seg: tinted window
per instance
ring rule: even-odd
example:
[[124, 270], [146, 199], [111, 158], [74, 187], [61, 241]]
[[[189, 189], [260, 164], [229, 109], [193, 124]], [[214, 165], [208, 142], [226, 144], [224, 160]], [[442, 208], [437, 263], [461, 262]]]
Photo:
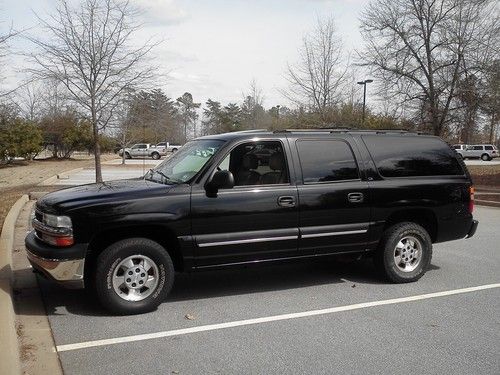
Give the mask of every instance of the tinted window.
[[326, 182], [355, 179], [359, 178], [358, 169], [352, 151], [346, 142], [333, 140], [298, 140], [297, 145], [303, 176], [303, 181], [305, 184]]
[[493, 150], [493, 146], [489, 145], [491, 146], [485, 146], [485, 150]]
[[363, 138], [374, 160], [381, 175], [387, 177], [431, 176], [434, 175], [463, 175], [464, 173], [457, 160], [455, 152], [445, 143], [441, 139], [418, 136], [408, 136], [370, 135]]
[[483, 146], [473, 146], [472, 149], [475, 150], [483, 150]]

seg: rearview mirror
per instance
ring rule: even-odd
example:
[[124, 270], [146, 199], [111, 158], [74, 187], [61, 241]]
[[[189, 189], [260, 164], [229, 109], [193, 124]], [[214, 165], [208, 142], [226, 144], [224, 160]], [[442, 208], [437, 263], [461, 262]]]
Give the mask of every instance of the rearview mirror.
[[206, 184], [206, 188], [207, 196], [212, 197], [216, 197], [219, 189], [230, 189], [234, 187], [234, 176], [230, 171], [226, 170], [222, 170], [220, 171], [216, 171], [213, 176], [211, 180]]

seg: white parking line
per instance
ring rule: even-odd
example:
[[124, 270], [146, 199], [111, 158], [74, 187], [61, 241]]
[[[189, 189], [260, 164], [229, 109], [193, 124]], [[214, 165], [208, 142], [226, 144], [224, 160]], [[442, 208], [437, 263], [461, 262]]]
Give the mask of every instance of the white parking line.
[[61, 352], [102, 346], [140, 341], [189, 334], [193, 333], [217, 330], [235, 327], [252, 325], [277, 321], [294, 319], [354, 310], [379, 306], [404, 303], [454, 295], [479, 291], [496, 288], [500, 288], [500, 283], [472, 287], [425, 294], [384, 300], [368, 302], [323, 309], [264, 317], [223, 323], [206, 325], [195, 327], [152, 333], [106, 339], [70, 344], [56, 346], [57, 351]]

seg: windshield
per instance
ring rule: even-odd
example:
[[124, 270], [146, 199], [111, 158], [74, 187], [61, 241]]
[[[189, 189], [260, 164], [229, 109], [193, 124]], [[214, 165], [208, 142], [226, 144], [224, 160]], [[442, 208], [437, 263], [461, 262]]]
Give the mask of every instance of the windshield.
[[220, 140], [196, 140], [187, 143], [169, 158], [153, 169], [152, 169], [145, 175], [144, 179], [164, 183], [173, 184], [185, 183], [195, 176], [219, 149], [223, 145], [224, 141]]

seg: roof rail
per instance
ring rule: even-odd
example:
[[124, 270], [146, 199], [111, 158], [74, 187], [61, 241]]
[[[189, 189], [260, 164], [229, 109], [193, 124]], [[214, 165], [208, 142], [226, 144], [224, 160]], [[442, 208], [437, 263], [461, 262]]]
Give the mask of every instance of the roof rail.
[[309, 128], [301, 129], [287, 129], [275, 130], [274, 133], [282, 133], [303, 132], [342, 132], [354, 130], [351, 128], [345, 127], [339, 128], [341, 127], [337, 128], [313, 128], [307, 129]]
[[250, 129], [248, 130], [242, 130], [234, 132], [232, 133], [247, 133], [260, 132], [264, 132], [269, 130], [265, 129]]
[[428, 135], [428, 133], [420, 131], [415, 131], [401, 128], [383, 129], [365, 129], [345, 127], [340, 128], [324, 128], [302, 129], [289, 129], [275, 130], [274, 133], [312, 132], [328, 132], [332, 133], [339, 132], [360, 132], [380, 134], [388, 133], [411, 134], [424, 135]]

